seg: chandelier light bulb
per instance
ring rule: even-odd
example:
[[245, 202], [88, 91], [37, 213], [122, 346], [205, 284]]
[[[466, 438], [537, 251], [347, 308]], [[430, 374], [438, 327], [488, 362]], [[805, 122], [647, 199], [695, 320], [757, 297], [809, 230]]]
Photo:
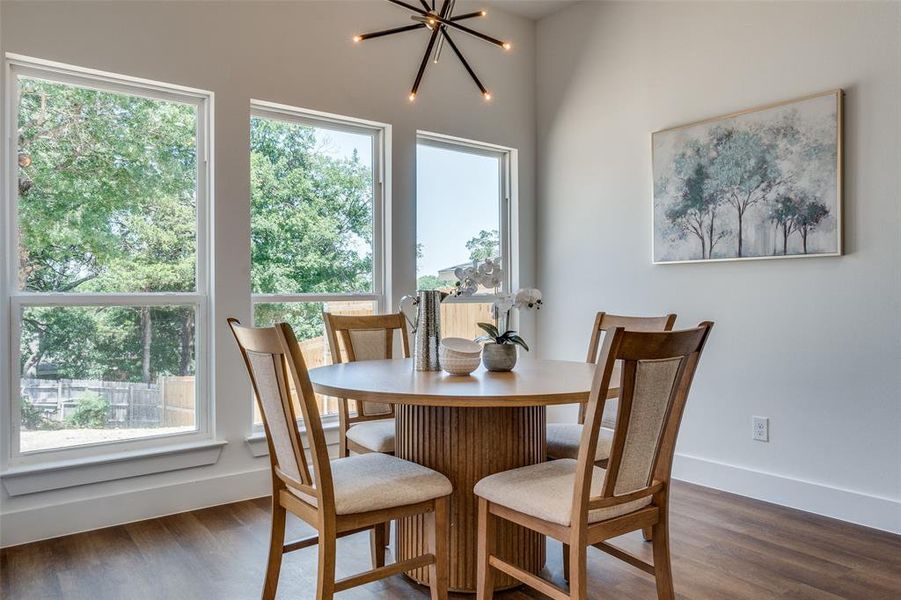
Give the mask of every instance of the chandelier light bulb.
[[354, 43], [358, 43], [362, 41], [362, 39], [363, 39], [361, 35], [354, 35], [353, 38], [352, 37]]
[[492, 99], [492, 95], [488, 92], [484, 92], [483, 95], [484, 100], [489, 101]]
[[503, 49], [506, 50], [510, 50], [512, 47], [511, 43], [507, 42], [504, 42], [502, 45]]
[[415, 93], [411, 93], [408, 98], [410, 102], [414, 102], [416, 97], [416, 95]]

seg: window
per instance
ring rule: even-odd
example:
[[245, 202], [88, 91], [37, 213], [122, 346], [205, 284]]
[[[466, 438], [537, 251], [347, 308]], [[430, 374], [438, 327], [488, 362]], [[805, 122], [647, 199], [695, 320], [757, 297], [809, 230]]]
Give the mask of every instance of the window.
[[33, 462], [50, 450], [72, 457], [88, 455], [97, 444], [120, 442], [160, 445], [157, 437], [207, 434], [207, 367], [201, 359], [207, 340], [207, 254], [206, 243], [208, 94], [122, 77], [11, 59], [11, 123], [16, 124], [19, 136], [11, 141], [8, 277], [12, 340], [11, 462]]
[[[255, 324], [260, 327], [283, 321], [292, 325], [310, 369], [331, 362], [322, 316], [324, 310], [341, 314], [375, 314], [383, 305], [382, 195], [381, 164], [385, 126], [254, 101], [251, 119], [251, 274]], [[337, 416], [337, 400], [319, 395], [320, 414]], [[254, 423], [261, 423], [254, 403]]]
[[445, 300], [441, 308], [442, 335], [473, 338], [484, 333], [476, 327], [476, 322], [493, 320], [491, 308], [492, 294], [510, 289], [511, 273], [509, 230], [509, 178], [512, 150], [430, 134], [419, 133], [417, 149], [417, 240], [416, 246], [417, 288], [452, 290], [456, 281], [454, 269], [480, 265], [487, 259], [501, 263], [505, 275], [497, 289], [480, 288], [474, 296]]

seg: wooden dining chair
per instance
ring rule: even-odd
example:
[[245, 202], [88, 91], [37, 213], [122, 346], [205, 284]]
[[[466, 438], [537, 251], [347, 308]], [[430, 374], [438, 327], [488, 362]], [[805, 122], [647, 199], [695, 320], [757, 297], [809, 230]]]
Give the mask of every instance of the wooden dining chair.
[[[594, 546], [656, 577], [658, 599], [674, 599], [668, 536], [670, 477], [675, 444], [694, 373], [713, 324], [706, 321], [694, 329], [672, 332], [632, 332], [618, 326], [605, 336], [591, 390], [577, 459], [561, 459], [528, 466], [488, 476], [477, 483], [473, 491], [479, 498], [477, 600], [492, 599], [494, 569], [499, 570], [556, 600], [585, 600], [587, 596], [587, 547]], [[564, 544], [564, 571], [568, 572], [569, 590], [563, 589], [495, 555], [495, 533], [497, 519], [509, 521], [554, 538]], [[620, 405], [607, 469], [596, 466], [594, 459], [606, 396], [611, 386], [617, 361], [621, 361], [619, 388]], [[648, 527], [653, 528], [653, 565], [609, 543], [605, 540]]]
[[[410, 349], [405, 319], [402, 313], [359, 316], [340, 315], [324, 312], [323, 316], [333, 363], [386, 359], [393, 358], [394, 336], [395, 331], [400, 331], [403, 355], [409, 359]], [[349, 456], [351, 451], [359, 454], [371, 452], [394, 453], [395, 441], [394, 407], [390, 404], [356, 401], [356, 410], [351, 412], [348, 399], [339, 397], [339, 456]], [[345, 355], [340, 352], [343, 344]]]
[[[671, 331], [677, 316], [673, 314], [650, 317], [614, 315], [598, 311], [592, 328], [586, 362], [594, 364], [598, 358], [598, 352], [605, 334], [614, 328], [621, 327], [629, 331]], [[578, 454], [583, 425], [585, 418], [585, 403], [580, 403], [577, 423], [547, 423], [547, 454], [549, 459], [576, 458]], [[600, 467], [606, 466], [613, 438], [612, 421], [615, 417], [615, 407], [609, 403], [602, 421], [596, 453], [596, 461]], [[617, 398], [618, 393], [613, 389], [607, 399], [610, 400]]]
[[[283, 554], [318, 544], [319, 550], [316, 599], [329, 600], [338, 592], [420, 567], [428, 566], [432, 600], [446, 600], [448, 579], [448, 499], [453, 487], [445, 476], [423, 466], [385, 454], [371, 453], [330, 461], [316, 401], [301, 351], [290, 326], [284, 323], [266, 328], [245, 328], [235, 319], [227, 319], [242, 354], [261, 413], [269, 449], [272, 483], [272, 521], [269, 553], [262, 598], [267, 600], [275, 598]], [[389, 520], [427, 513], [431, 522], [431, 534], [427, 553], [385, 566], [384, 524]], [[372, 570], [336, 581], [336, 538], [369, 530], [371, 535]], [[285, 542], [286, 515], [289, 511], [317, 529], [317, 535], [289, 543]], [[308, 459], [297, 425], [297, 416], [290, 392], [292, 382], [305, 425], [310, 454]]]

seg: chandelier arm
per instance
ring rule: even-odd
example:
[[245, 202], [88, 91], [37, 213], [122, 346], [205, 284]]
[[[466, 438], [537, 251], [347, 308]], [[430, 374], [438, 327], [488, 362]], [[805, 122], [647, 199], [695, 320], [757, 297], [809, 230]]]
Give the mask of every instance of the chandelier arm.
[[421, 9], [402, 0], [388, 0], [389, 2], [407, 9], [423, 16], [427, 16], [429, 15], [428, 11], [424, 11]]
[[[507, 49], [508, 44], [502, 41], [484, 34], [462, 25], [452, 20], [448, 20], [441, 16], [435, 17], [438, 22], [488, 42], [505, 49]], [[394, 0], [389, 0], [393, 2]]]
[[[423, 76], [427, 66], [436, 40], [442, 28], [437, 25], [432, 31], [415, 80], [411, 92], [410, 98], [414, 100], [418, 90]], [[444, 17], [446, 15], [450, 0], [445, 0], [441, 8], [440, 17]]]
[[411, 100], [416, 96], [430, 57], [432, 50], [440, 28], [435, 28], [432, 32], [415, 79], [411, 92]]
[[459, 21], [464, 20], [486, 16], [484, 11], [474, 11], [476, 12], [466, 13], [461, 15], [450, 17], [450, 21]]
[[425, 10], [428, 12], [432, 10], [432, 8], [426, 0], [420, 0], [420, 2]]
[[483, 85], [459, 49], [444, 28], [441, 29], [444, 38], [452, 49], [476, 85], [479, 89], [483, 96], [488, 95], [488, 91]]
[[425, 24], [417, 23], [417, 24], [405, 26], [374, 32], [357, 35], [355, 39], [358, 41], [363, 41], [376, 38], [395, 34], [420, 29], [425, 27]]

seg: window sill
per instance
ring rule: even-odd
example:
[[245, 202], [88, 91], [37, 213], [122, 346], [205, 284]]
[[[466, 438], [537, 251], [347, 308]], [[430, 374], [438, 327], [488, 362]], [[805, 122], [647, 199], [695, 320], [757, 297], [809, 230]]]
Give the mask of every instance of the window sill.
[[[246, 443], [252, 456], [257, 457], [263, 457], [268, 456], [269, 452], [265, 434], [262, 430], [244, 438]], [[331, 446], [339, 443], [339, 424], [336, 419], [322, 424], [327, 445]], [[304, 448], [309, 448], [309, 444], [306, 433], [306, 429], [301, 426], [300, 429], [301, 437]]]
[[40, 465], [16, 467], [0, 473], [0, 479], [10, 496], [18, 496], [84, 485], [215, 464], [227, 442], [223, 441], [201, 441], [158, 448], [127, 451], [92, 457], [45, 463]]

